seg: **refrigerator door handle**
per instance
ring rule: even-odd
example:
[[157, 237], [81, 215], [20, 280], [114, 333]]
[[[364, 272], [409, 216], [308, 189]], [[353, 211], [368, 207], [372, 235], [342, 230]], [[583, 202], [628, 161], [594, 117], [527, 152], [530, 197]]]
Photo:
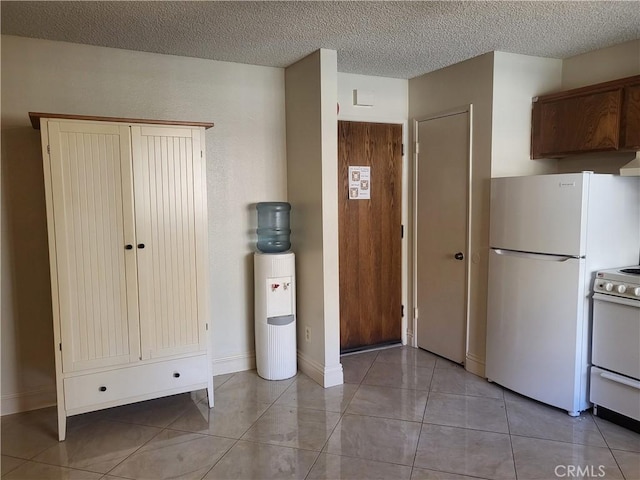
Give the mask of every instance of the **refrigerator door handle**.
[[572, 259], [578, 259], [583, 258], [578, 256], [563, 255], [545, 254], [526, 252], [518, 251], [514, 250], [496, 249], [491, 249], [498, 255], [509, 256], [532, 259], [549, 261], [560, 262], [565, 262]]

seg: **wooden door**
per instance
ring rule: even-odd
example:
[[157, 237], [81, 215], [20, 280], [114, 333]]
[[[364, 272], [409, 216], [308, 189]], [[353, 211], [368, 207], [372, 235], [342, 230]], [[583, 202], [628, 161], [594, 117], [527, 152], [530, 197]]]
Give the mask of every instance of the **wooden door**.
[[[339, 201], [339, 260], [341, 351], [347, 351], [373, 345], [401, 341], [401, 211], [402, 125], [350, 122], [340, 121], [338, 125]], [[350, 199], [349, 166], [370, 167], [369, 185], [370, 199]]]
[[201, 130], [186, 127], [131, 126], [132, 135], [136, 224], [136, 246], [138, 262], [139, 293], [142, 358], [154, 358], [198, 351], [206, 349], [206, 293], [203, 289], [208, 269], [206, 219], [206, 195], [205, 164], [201, 150]]
[[135, 251], [125, 249], [126, 244], [134, 244], [134, 230], [130, 141], [129, 127], [115, 124], [62, 121], [50, 121], [48, 125], [55, 238], [55, 258], [51, 267], [57, 269], [57, 280], [62, 347], [63, 371], [67, 372], [127, 363], [139, 360], [138, 307], [137, 301]]
[[418, 122], [417, 135], [418, 149], [416, 173], [416, 228], [415, 249], [417, 325], [417, 346], [461, 364], [465, 360], [466, 346], [467, 276], [469, 177], [469, 112], [457, 114]]

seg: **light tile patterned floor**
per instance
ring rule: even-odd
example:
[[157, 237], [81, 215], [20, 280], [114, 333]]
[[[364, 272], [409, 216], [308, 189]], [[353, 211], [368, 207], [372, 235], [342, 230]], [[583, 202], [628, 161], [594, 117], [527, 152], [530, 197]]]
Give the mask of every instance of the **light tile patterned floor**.
[[466, 372], [459, 366], [420, 350], [405, 346], [342, 357], [346, 384], [325, 390], [300, 372], [295, 378], [276, 382], [263, 380], [253, 371], [216, 377], [216, 408], [208, 410], [204, 396], [179, 395], [69, 418], [66, 442], [58, 443], [55, 408], [2, 417], [2, 480], [83, 479], [300, 479], [546, 479], [575, 477], [640, 480], [640, 435], [587, 413], [573, 419], [563, 412], [519, 396]]

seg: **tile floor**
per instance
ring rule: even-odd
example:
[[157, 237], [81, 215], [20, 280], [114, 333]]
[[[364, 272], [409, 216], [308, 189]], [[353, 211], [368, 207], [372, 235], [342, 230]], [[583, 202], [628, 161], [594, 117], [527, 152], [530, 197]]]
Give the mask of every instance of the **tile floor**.
[[495, 479], [538, 479], [573, 478], [640, 479], [640, 435], [585, 413], [577, 418], [514, 394], [464, 371], [461, 367], [416, 348], [400, 347], [342, 357], [346, 384], [325, 390], [303, 374], [284, 381], [264, 381], [253, 371], [216, 377], [215, 408], [209, 411], [203, 392], [169, 397], [69, 418], [66, 442], [58, 443], [55, 408], [2, 417], [2, 479], [211, 479]]

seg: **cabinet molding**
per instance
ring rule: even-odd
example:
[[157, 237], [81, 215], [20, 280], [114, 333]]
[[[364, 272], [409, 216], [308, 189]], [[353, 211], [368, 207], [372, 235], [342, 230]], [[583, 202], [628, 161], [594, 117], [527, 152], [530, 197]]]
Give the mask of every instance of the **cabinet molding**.
[[75, 120], [105, 122], [126, 123], [161, 125], [189, 126], [200, 127], [207, 129], [212, 128], [215, 123], [205, 122], [175, 121], [171, 120], [143, 119], [120, 117], [93, 116], [70, 114], [61, 114], [37, 112], [28, 112], [33, 129], [40, 130], [41, 118], [54, 119], [60, 119]]
[[634, 151], [640, 149], [640, 74], [622, 79], [537, 97], [533, 99], [531, 146], [531, 158], [559, 158], [573, 154], [607, 151]]
[[209, 407], [213, 407], [213, 384], [207, 284], [208, 246], [207, 242], [205, 127], [192, 124], [135, 123], [122, 121], [71, 118], [62, 115], [38, 117], [41, 132], [50, 256], [59, 434], [59, 440], [65, 440], [67, 416], [148, 399], [207, 388]]

